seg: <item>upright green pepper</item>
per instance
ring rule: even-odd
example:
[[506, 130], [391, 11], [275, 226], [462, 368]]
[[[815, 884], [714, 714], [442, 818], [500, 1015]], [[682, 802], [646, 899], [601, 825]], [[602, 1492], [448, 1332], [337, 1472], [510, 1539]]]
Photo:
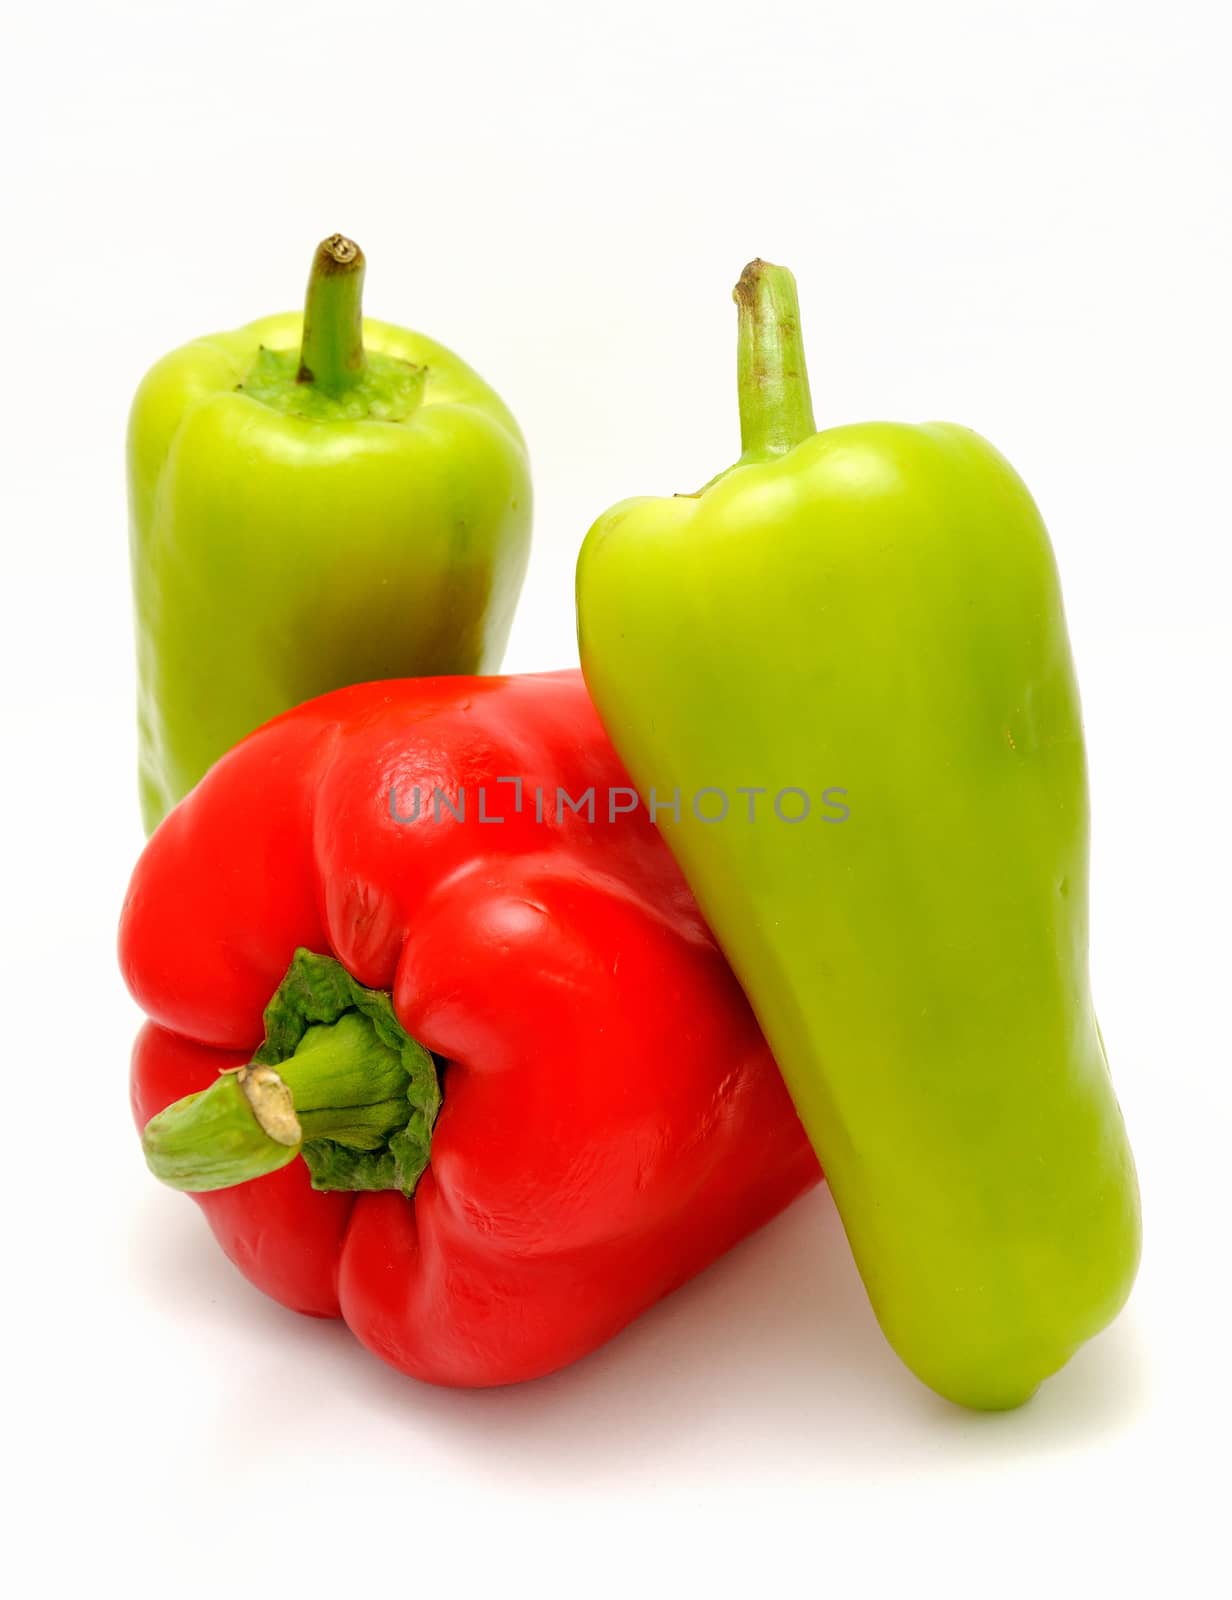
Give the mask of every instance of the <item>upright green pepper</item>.
[[144, 378], [132, 406], [128, 450], [133, 573], [138, 653], [141, 800], [148, 832], [230, 746], [276, 713], [332, 688], [379, 678], [493, 671], [500, 665], [528, 557], [532, 495], [525, 446], [515, 420], [494, 392], [457, 356], [423, 335], [361, 317], [364, 256], [353, 242], [335, 234], [318, 247], [303, 314], [277, 315], [188, 345], [163, 358]]
[[1088, 988], [1088, 789], [1079, 702], [1054, 559], [1043, 523], [1023, 483], [985, 440], [957, 425], [872, 423], [815, 433], [791, 274], [755, 261], [737, 286], [742, 459], [698, 494], [623, 502], [593, 526], [578, 571], [579, 640], [586, 680], [613, 741], [658, 820], [757, 1013], [824, 1166], [873, 1305], [888, 1339], [914, 1373], [947, 1398], [981, 1409], [1017, 1406], [1118, 1312], [1135, 1277], [1140, 1235], [1136, 1176]]

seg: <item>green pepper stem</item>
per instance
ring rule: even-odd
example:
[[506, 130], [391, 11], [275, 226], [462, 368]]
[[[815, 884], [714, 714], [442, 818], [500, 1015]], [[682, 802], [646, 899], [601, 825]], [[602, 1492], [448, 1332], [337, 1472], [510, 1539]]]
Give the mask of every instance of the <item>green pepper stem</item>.
[[366, 260], [358, 245], [338, 233], [320, 243], [312, 265], [306, 295], [298, 383], [312, 385], [330, 396], [339, 396], [362, 378], [366, 368], [362, 329], [362, 292]]
[[795, 280], [790, 270], [756, 259], [746, 267], [732, 295], [738, 307], [738, 385], [742, 451], [741, 464], [762, 461], [786, 453], [816, 431], [799, 322], [799, 307]]
[[299, 1154], [304, 1141], [328, 1139], [356, 1150], [376, 1150], [407, 1123], [409, 1075], [398, 1050], [381, 1040], [368, 1016], [346, 1011], [335, 1023], [308, 1027], [291, 1057], [274, 1067], [256, 1063], [223, 1073], [209, 1088], [181, 1099], [152, 1118], [142, 1134], [147, 1163], [160, 1181], [183, 1191], [200, 1192], [231, 1187], [284, 1167]]

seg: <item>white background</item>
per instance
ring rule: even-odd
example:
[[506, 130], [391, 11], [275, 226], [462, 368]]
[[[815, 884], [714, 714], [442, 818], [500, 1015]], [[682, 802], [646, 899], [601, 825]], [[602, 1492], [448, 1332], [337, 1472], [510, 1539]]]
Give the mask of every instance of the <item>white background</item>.
[[[18, 1593], [269, 1594], [287, 1582], [320, 1593], [613, 1595], [858, 1594], [1212, 1593], [1226, 1581], [1228, 1384], [1228, 858], [1229, 146], [1223, 6], [1199, 0], [906, 0], [863, 3], [355, 3], [125, 3], [12, 11], [4, 35], [5, 234], [0, 247], [3, 587], [7, 1287], [5, 1456], [16, 1469], [16, 1531], [3, 1550]], [[523, 421], [537, 473], [536, 550], [508, 664], [519, 670], [573, 661], [572, 560], [590, 519], [616, 497], [694, 488], [737, 454], [730, 285], [754, 253], [795, 267], [820, 426], [874, 416], [960, 419], [992, 437], [1032, 485], [1058, 547], [1089, 727], [1094, 809], [1093, 971], [1105, 1034], [1142, 1172], [1147, 1248], [1131, 1309], [1019, 1414], [979, 1418], [945, 1407], [905, 1374], [877, 1335], [827, 1197], [812, 1196], [588, 1362], [522, 1390], [455, 1395], [400, 1380], [333, 1327], [303, 1321], [265, 1301], [226, 1266], [193, 1207], [147, 1178], [127, 1117], [125, 1057], [138, 1018], [113, 965], [114, 918], [138, 847], [122, 452], [126, 404], [145, 365], [186, 338], [297, 304], [314, 242], [338, 228], [365, 246], [370, 312], [429, 330], [481, 367]]]

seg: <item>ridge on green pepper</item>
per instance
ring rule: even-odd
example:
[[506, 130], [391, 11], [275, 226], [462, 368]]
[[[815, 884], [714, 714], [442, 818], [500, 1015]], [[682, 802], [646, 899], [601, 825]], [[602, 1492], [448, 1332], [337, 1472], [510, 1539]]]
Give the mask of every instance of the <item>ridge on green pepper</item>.
[[[988, 443], [963, 426], [876, 422], [815, 432], [793, 276], [785, 269], [753, 261], [737, 286], [741, 459], [695, 495], [628, 500], [597, 520], [583, 545], [577, 580], [580, 653], [587, 683], [608, 732], [640, 791], [683, 797], [663, 832], [754, 1008], [826, 1172], [869, 1296], [888, 1340], [920, 1379], [953, 1401], [987, 1410], [1017, 1406], [1120, 1310], [1135, 1276], [1141, 1238], [1136, 1174], [1091, 998], [1088, 975], [1088, 800], [1082, 721], [1055, 560], [1041, 517], [1020, 478]], [[794, 790], [789, 813], [770, 801]], [[818, 802], [838, 792], [843, 814]]]
[[147, 832], [241, 738], [272, 716], [336, 687], [375, 679], [495, 671], [500, 665], [528, 558], [532, 504], [528, 459], [520, 429], [502, 401], [462, 359], [421, 333], [362, 317], [363, 253], [353, 241], [334, 234], [316, 250], [303, 312], [277, 315], [188, 344], [160, 360], [140, 383], [128, 433], [128, 476], [138, 675], [140, 792]]

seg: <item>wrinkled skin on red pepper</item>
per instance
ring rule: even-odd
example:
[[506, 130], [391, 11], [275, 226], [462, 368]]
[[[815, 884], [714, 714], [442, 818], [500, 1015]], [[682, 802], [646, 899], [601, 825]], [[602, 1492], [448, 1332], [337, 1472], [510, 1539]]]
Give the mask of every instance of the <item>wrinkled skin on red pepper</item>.
[[[262, 1040], [262, 1013], [298, 949], [333, 955], [362, 986], [389, 992], [401, 1027], [437, 1057], [443, 1102], [431, 1136], [430, 1159], [413, 1192], [317, 1192], [302, 1159], [239, 1186], [194, 1195], [227, 1255], [258, 1288], [295, 1311], [344, 1319], [363, 1344], [400, 1370], [434, 1383], [479, 1387], [535, 1378], [583, 1356], [816, 1183], [820, 1172], [756, 1023], [658, 833], [641, 808], [609, 818], [607, 794], [628, 784], [575, 671], [548, 675], [402, 681], [342, 689], [279, 717], [227, 755], [158, 829], [137, 866], [123, 911], [119, 953], [129, 987], [150, 1018], [133, 1052], [132, 1099], [138, 1125], [252, 1057]], [[467, 793], [465, 821], [432, 814], [431, 790]], [[574, 798], [595, 787], [596, 819], [554, 804], [558, 787]], [[479, 787], [501, 823], [478, 821]], [[523, 779], [520, 813], [512, 783], [494, 788], [494, 776]], [[418, 820], [408, 822], [415, 786], [423, 797]], [[535, 818], [534, 790], [544, 791], [543, 820]]]

